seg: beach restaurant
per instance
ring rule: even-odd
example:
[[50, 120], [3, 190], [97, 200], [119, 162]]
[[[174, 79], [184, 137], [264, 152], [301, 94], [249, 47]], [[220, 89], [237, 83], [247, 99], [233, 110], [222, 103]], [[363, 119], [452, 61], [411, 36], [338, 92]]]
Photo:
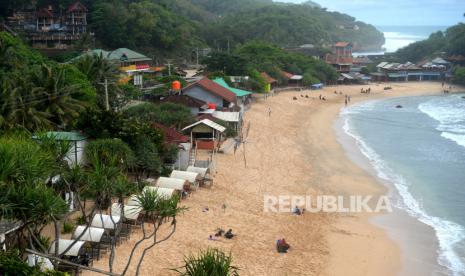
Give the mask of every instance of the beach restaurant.
[[447, 76], [448, 70], [447, 64], [442, 64], [443, 59], [435, 59], [434, 61], [421, 63], [418, 65], [408, 62], [403, 64], [395, 63], [383, 62], [377, 65], [377, 72], [371, 74], [374, 81], [412, 81], [435, 80], [443, 80]]

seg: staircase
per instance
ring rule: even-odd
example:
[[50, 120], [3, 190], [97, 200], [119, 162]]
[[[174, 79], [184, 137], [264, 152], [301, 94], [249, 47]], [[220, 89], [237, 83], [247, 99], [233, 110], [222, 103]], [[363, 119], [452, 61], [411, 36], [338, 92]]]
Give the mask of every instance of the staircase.
[[195, 164], [197, 156], [197, 146], [193, 149], [191, 149], [189, 156], [189, 160], [188, 165], [191, 166], [195, 166]]

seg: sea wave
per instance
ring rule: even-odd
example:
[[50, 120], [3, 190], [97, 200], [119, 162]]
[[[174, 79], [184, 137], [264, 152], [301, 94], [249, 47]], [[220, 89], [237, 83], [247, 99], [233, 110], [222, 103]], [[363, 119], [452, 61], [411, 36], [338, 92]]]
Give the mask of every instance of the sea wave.
[[438, 97], [430, 100], [419, 105], [418, 109], [439, 123], [436, 129], [441, 132], [442, 137], [453, 141], [459, 145], [465, 148], [465, 100], [461, 98], [461, 95], [451, 95], [453, 96], [442, 97]]
[[394, 32], [384, 32], [384, 35], [386, 39], [391, 39], [408, 40], [417, 41], [422, 40], [428, 38], [424, 36], [423, 36], [407, 34], [406, 33]]
[[362, 112], [365, 110], [370, 110], [375, 107], [372, 101], [364, 104], [355, 106], [350, 108], [345, 108], [341, 113], [344, 123], [343, 128], [346, 134], [353, 138], [364, 156], [368, 159], [376, 171], [379, 178], [392, 184], [400, 196], [400, 200], [394, 203], [395, 206], [404, 210], [411, 216], [431, 227], [435, 230], [436, 236], [439, 242], [438, 263], [450, 270], [452, 275], [465, 275], [465, 265], [462, 261], [459, 255], [455, 252], [454, 247], [459, 243], [465, 239], [465, 228], [458, 224], [438, 217], [430, 216], [422, 207], [420, 203], [409, 191], [409, 183], [400, 175], [394, 172], [372, 148], [368, 146], [362, 138], [354, 132], [350, 125], [350, 121], [351, 115]]
[[384, 49], [385, 48], [387, 52], [394, 52], [401, 48], [402, 48], [409, 45], [410, 44], [427, 38], [423, 36], [422, 36], [406, 34], [407, 33], [393, 32], [384, 32], [385, 42], [383, 46]]

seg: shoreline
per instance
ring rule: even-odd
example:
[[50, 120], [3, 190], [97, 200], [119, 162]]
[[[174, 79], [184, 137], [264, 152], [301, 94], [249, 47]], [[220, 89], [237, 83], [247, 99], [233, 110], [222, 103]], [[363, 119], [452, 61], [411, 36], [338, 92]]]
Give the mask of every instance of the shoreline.
[[[403, 276], [418, 275], [429, 275], [433, 271], [440, 272], [445, 270], [438, 263], [438, 257], [439, 244], [434, 229], [409, 215], [406, 211], [392, 205], [393, 213], [374, 214], [366, 220], [371, 223], [381, 228], [388, 234], [389, 238], [395, 242], [400, 249], [401, 266], [397, 275]], [[375, 168], [368, 158], [362, 153], [357, 144], [357, 140], [343, 130], [344, 125], [342, 114], [335, 123], [338, 137], [338, 141], [342, 144], [350, 160], [366, 171], [382, 185], [386, 188], [385, 194], [400, 201], [401, 197], [393, 184], [380, 178]]]
[[[397, 275], [405, 262], [402, 257], [402, 249], [385, 229], [371, 222], [377, 215], [368, 214], [342, 215], [322, 213], [308, 213], [298, 216], [287, 213], [267, 213], [263, 211], [264, 195], [306, 195], [330, 194], [384, 195], [388, 189], [372, 175], [353, 161], [338, 139], [333, 122], [337, 119], [345, 97], [333, 94], [334, 89], [352, 96], [352, 103], [386, 97], [418, 95], [440, 91], [441, 83], [416, 83], [390, 83], [393, 89], [386, 92], [381, 84], [326, 87], [322, 90], [297, 92], [283, 92], [267, 99], [259, 98], [245, 114], [245, 122], [252, 122], [246, 148], [247, 168], [244, 168], [242, 146], [235, 155], [232, 151], [217, 155], [217, 170], [212, 188], [200, 188], [180, 204], [190, 208], [178, 218], [177, 231], [172, 238], [149, 251], [141, 268], [141, 275], [152, 275], [156, 272], [163, 275], [177, 275], [169, 269], [181, 266], [184, 255], [194, 254], [209, 247], [218, 248], [233, 255], [233, 264], [241, 268], [242, 275]], [[114, 271], [121, 271], [129, 250], [141, 235], [140, 230], [128, 241], [117, 247]], [[209, 241], [208, 237], [219, 227], [226, 229], [232, 228], [237, 236], [231, 240]], [[277, 254], [274, 241], [284, 237], [292, 245], [288, 254]], [[109, 256], [105, 256], [94, 264], [94, 268], [105, 267]], [[360, 87], [372, 87], [372, 95], [360, 94]], [[324, 94], [328, 101], [318, 101], [318, 94]], [[268, 107], [272, 108], [272, 116], [268, 117]], [[201, 211], [206, 207], [210, 208], [208, 212]], [[129, 275], [135, 269], [131, 265]], [[82, 275], [93, 275], [87, 271]], [[300, 97], [307, 94], [310, 98]]]

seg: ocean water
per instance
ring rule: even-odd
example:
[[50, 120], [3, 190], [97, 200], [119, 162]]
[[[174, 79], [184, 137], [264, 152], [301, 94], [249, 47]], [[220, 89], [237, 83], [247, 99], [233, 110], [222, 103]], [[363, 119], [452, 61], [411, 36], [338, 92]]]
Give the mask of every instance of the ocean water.
[[[404, 210], [412, 217], [433, 228], [439, 244], [438, 262], [444, 269], [446, 275], [465, 275], [465, 102], [464, 95], [455, 94], [453, 95], [394, 98], [367, 102], [344, 109], [341, 114], [343, 119], [345, 132], [354, 138], [361, 151], [368, 159], [380, 178], [394, 187], [391, 203], [395, 206]], [[399, 104], [404, 108], [395, 108]]]
[[372, 53], [354, 53], [355, 56], [364, 55], [382, 54], [385, 52], [394, 52], [403, 47], [415, 42], [427, 39], [432, 33], [439, 31], [443, 31], [447, 29], [447, 26], [376, 26], [377, 29], [384, 33], [385, 39], [385, 43], [382, 47], [386, 50], [382, 52]]

